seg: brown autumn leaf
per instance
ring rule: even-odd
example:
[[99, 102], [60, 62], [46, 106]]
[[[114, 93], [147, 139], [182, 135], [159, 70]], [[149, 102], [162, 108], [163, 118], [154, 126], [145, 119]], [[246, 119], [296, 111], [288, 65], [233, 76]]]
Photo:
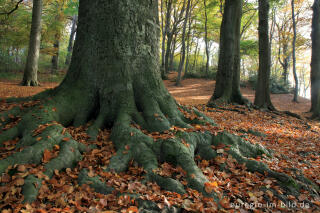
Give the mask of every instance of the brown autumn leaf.
[[127, 210], [126, 212], [129, 213], [138, 213], [139, 211], [137, 207], [135, 206], [130, 206]]
[[218, 183], [215, 181], [213, 182], [205, 182], [204, 187], [205, 185], [205, 191], [208, 193], [212, 193], [215, 188], [218, 187]]
[[70, 140], [70, 138], [69, 137], [65, 137], [61, 140], [66, 142]]
[[19, 172], [23, 172], [27, 170], [26, 169], [25, 165], [19, 165], [17, 168], [18, 173]]
[[52, 152], [47, 149], [45, 149], [43, 155], [42, 163], [43, 162], [44, 163], [48, 163], [53, 157], [53, 156]]
[[20, 178], [15, 180], [15, 184], [16, 186], [20, 186], [24, 185], [25, 182], [23, 178]]

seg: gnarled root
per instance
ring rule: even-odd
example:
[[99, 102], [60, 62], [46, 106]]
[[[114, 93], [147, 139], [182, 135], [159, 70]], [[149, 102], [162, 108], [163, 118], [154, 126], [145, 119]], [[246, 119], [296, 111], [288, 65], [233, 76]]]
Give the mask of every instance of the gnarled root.
[[[1, 133], [0, 140], [0, 145], [5, 147], [10, 145], [12, 139], [19, 138], [12, 154], [0, 160], [0, 173], [8, 172], [15, 173], [15, 165], [37, 165], [42, 165], [43, 169], [36, 173], [31, 173], [25, 177], [24, 184], [22, 190], [25, 202], [33, 202], [36, 198], [42, 183], [42, 179], [49, 179], [58, 171], [75, 166], [82, 158], [83, 153], [90, 150], [89, 146], [75, 141], [69, 133], [65, 131], [65, 126], [72, 124], [77, 126], [86, 124], [90, 120], [95, 119], [88, 131], [94, 141], [100, 129], [112, 124], [112, 130], [111, 139], [117, 151], [106, 166], [108, 168], [103, 172], [125, 172], [133, 161], [143, 168], [145, 172], [145, 180], [157, 183], [162, 189], [183, 195], [190, 189], [194, 189], [218, 203], [222, 195], [214, 190], [208, 189], [209, 180], [195, 162], [196, 157], [209, 161], [213, 160], [217, 161], [221, 169], [227, 172], [231, 170], [224, 158], [231, 157], [239, 164], [244, 164], [248, 171], [261, 173], [276, 179], [281, 186], [290, 194], [298, 196], [301, 188], [307, 190], [318, 196], [319, 188], [310, 181], [301, 175], [295, 179], [285, 174], [270, 170], [266, 164], [255, 160], [259, 156], [263, 158], [272, 157], [271, 152], [260, 145], [254, 145], [243, 140], [239, 137], [223, 132], [218, 133], [209, 128], [206, 132], [200, 131], [199, 124], [215, 125], [212, 120], [195, 109], [190, 109], [176, 104], [173, 99], [163, 102], [161, 101], [167, 98], [167, 92], [157, 98], [138, 97], [134, 105], [126, 103], [120, 103], [120, 107], [115, 111], [111, 111], [100, 96], [89, 96], [81, 100], [76, 101], [71, 105], [66, 105], [65, 100], [81, 96], [77, 90], [65, 92], [62, 91], [62, 95], [56, 96], [54, 100], [48, 100], [41, 105], [35, 106], [23, 115], [19, 112], [14, 110], [10, 112], [21, 116], [21, 121], [12, 128]], [[114, 188], [108, 186], [98, 177], [88, 177], [88, 171], [84, 168], [80, 173], [78, 179], [79, 184], [88, 184], [98, 192], [105, 194], [114, 193]], [[180, 169], [181, 174], [162, 174], [159, 169], [163, 163], [169, 163]], [[155, 209], [158, 207], [148, 201], [141, 201], [141, 205]], [[139, 192], [136, 192], [137, 200], [139, 200]], [[160, 132], [165, 133], [165, 136], [160, 136]], [[160, 137], [151, 137], [156, 135]]]

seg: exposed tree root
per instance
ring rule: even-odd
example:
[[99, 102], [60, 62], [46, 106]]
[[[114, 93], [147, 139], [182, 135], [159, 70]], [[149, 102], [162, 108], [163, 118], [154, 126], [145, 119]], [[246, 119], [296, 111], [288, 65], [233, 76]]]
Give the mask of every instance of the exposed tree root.
[[[16, 116], [21, 116], [21, 120], [16, 126], [1, 133], [0, 140], [0, 147], [6, 142], [19, 136], [20, 139], [15, 148], [16, 152], [5, 159], [0, 160], [0, 174], [9, 170], [16, 164], [42, 164], [44, 168], [43, 174], [31, 174], [26, 177], [22, 192], [26, 202], [32, 202], [36, 199], [43, 179], [49, 179], [53, 176], [54, 172], [73, 167], [82, 159], [82, 153], [89, 150], [89, 147], [72, 139], [71, 135], [65, 131], [64, 126], [72, 124], [83, 125], [91, 119], [95, 119], [88, 131], [91, 136], [96, 136], [100, 129], [112, 124], [112, 133], [111, 138], [117, 151], [108, 164], [106, 171], [123, 172], [128, 169], [129, 163], [133, 160], [143, 167], [146, 173], [145, 180], [155, 182], [163, 189], [185, 195], [187, 188], [195, 189], [207, 197], [212, 197], [218, 204], [219, 196], [216, 192], [206, 190], [206, 185], [209, 181], [195, 162], [195, 156], [199, 156], [203, 159], [208, 160], [230, 156], [240, 164], [244, 164], [249, 171], [264, 174], [276, 179], [280, 185], [290, 194], [297, 196], [302, 188], [318, 195], [319, 187], [299, 173], [295, 179], [285, 174], [270, 170], [266, 164], [255, 160], [259, 156], [267, 158], [272, 156], [270, 151], [259, 145], [254, 145], [243, 140], [239, 137], [223, 132], [216, 135], [212, 132], [201, 132], [192, 127], [191, 124], [202, 124], [215, 125], [212, 120], [196, 110], [177, 105], [171, 98], [166, 102], [160, 101], [168, 97], [167, 93], [157, 96], [157, 98], [137, 97], [136, 103], [133, 108], [128, 107], [128, 103], [121, 103], [116, 115], [108, 110], [102, 103], [97, 103], [97, 96], [87, 97], [82, 100], [76, 101], [68, 107], [62, 100], [71, 99], [80, 95], [75, 91], [69, 92], [57, 97], [53, 100], [48, 100], [42, 105], [31, 108], [29, 112], [21, 112], [16, 108], [2, 114], [5, 118], [2, 124], [11, 122], [9, 114]], [[164, 177], [157, 173], [160, 163], [168, 162], [184, 170], [187, 182], [186, 186], [174, 177]], [[79, 175], [79, 184], [88, 184], [99, 193], [110, 194], [114, 189], [107, 186], [97, 177], [88, 177], [87, 172], [84, 168]], [[146, 134], [153, 132], [171, 131], [173, 137], [155, 140]], [[153, 209], [157, 209], [156, 205], [140, 199], [141, 205]], [[58, 149], [58, 155], [49, 158], [46, 157], [46, 151]], [[220, 168], [225, 171], [229, 170], [226, 162], [220, 162]], [[187, 132], [185, 128], [194, 129]], [[178, 125], [179, 129], [171, 128]], [[220, 147], [226, 147], [222, 152]], [[144, 100], [150, 100], [147, 104]], [[138, 201], [140, 195], [136, 195]]]
[[233, 104], [244, 105], [248, 107], [248, 108], [252, 107], [252, 103], [249, 100], [242, 96], [242, 95], [239, 90], [239, 92], [235, 92], [231, 94], [233, 95], [226, 94], [218, 98], [213, 95], [207, 104], [208, 107], [218, 108], [227, 104]]
[[40, 86], [40, 83], [38, 81], [34, 80], [26, 80], [24, 79], [21, 83], [22, 86]]

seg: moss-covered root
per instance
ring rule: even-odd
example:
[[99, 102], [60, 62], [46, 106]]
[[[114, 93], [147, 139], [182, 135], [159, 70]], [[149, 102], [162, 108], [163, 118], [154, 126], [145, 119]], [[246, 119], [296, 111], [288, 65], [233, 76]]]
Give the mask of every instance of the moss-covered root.
[[[43, 163], [44, 165], [43, 175], [30, 175], [26, 177], [22, 192], [26, 202], [33, 202], [36, 198], [39, 190], [41, 186], [42, 178], [49, 179], [51, 178], [55, 170], [61, 170], [67, 168], [71, 168], [76, 165], [77, 162], [81, 160], [82, 152], [86, 151], [87, 147], [73, 140], [70, 134], [66, 133], [63, 136], [63, 127], [59, 125], [52, 125], [44, 129], [42, 133], [34, 137], [27, 135], [20, 140], [16, 149], [22, 148], [23, 150], [15, 153], [8, 157], [0, 161], [0, 173], [5, 172], [9, 166], [12, 166], [18, 164], [34, 164], [38, 165]], [[44, 155], [46, 152], [50, 152], [54, 150], [58, 151], [58, 156], [52, 159]]]
[[[212, 197], [217, 200], [216, 193], [208, 194], [205, 190], [205, 184], [208, 180], [196, 164], [194, 160], [194, 154], [196, 150], [210, 147], [211, 140], [211, 136], [208, 134], [185, 133], [186, 137], [189, 135], [191, 142], [189, 147], [185, 145], [183, 140], [174, 138], [165, 140], [159, 140], [155, 141], [151, 138], [144, 134], [139, 130], [123, 124], [117, 123], [113, 129], [111, 138], [115, 145], [118, 153], [111, 159], [108, 168], [109, 170], [113, 170], [117, 172], [124, 172], [128, 167], [129, 161], [134, 160], [147, 171], [147, 180], [156, 182], [163, 189], [183, 194], [185, 193], [185, 188], [180, 182], [171, 178], [166, 178], [158, 175], [153, 171], [156, 171], [158, 167], [158, 162], [169, 162], [184, 169], [187, 175], [188, 187], [195, 189], [201, 192], [205, 195]], [[208, 145], [200, 144], [204, 141], [208, 141]], [[214, 152], [210, 152], [214, 156]]]
[[0, 113], [0, 126], [3, 126], [13, 121], [17, 118], [17, 116], [21, 115], [21, 108], [16, 106], [9, 110], [4, 112]]
[[213, 136], [212, 145], [217, 146], [221, 145], [221, 144], [230, 146], [227, 153], [237, 160], [237, 162], [241, 164], [245, 164], [248, 170], [252, 172], [258, 172], [262, 174], [266, 174], [270, 177], [277, 179], [280, 185], [290, 194], [297, 196], [300, 194], [300, 189], [304, 189], [307, 190], [313, 194], [318, 195], [319, 191], [319, 187], [308, 179], [301, 175], [295, 179], [288, 175], [271, 170], [267, 165], [261, 162], [252, 159], [262, 155], [271, 157], [271, 152], [260, 145], [256, 144], [254, 145], [248, 142], [243, 140], [239, 137], [225, 132], [223, 132], [214, 137]]

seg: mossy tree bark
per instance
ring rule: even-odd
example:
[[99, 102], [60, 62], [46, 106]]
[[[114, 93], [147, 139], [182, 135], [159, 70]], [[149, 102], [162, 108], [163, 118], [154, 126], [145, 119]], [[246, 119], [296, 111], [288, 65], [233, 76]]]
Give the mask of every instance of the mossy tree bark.
[[41, 27], [42, 5], [42, 0], [34, 0], [33, 3], [32, 16], [32, 20], [29, 45], [28, 53], [23, 79], [21, 83], [21, 85], [26, 86], [38, 86], [37, 71], [38, 73], [38, 63], [40, 50], [41, 34]]
[[259, 65], [258, 78], [254, 104], [258, 107], [270, 110], [274, 110], [275, 109], [271, 101], [269, 84], [270, 84], [271, 60], [271, 51], [269, 43], [269, 22], [268, 24], [269, 16], [269, 0], [259, 0], [259, 27], [258, 31], [259, 35]]
[[[21, 121], [14, 127], [0, 134], [0, 147], [6, 141], [19, 137], [15, 153], [0, 161], [0, 174], [10, 169], [10, 165], [23, 164], [40, 164], [45, 150], [52, 150], [58, 145], [60, 149], [58, 156], [43, 165], [45, 170], [44, 174], [50, 178], [54, 175], [54, 171], [72, 167], [82, 158], [82, 153], [88, 151], [90, 147], [76, 141], [62, 129], [66, 126], [72, 125], [77, 126], [85, 124], [89, 121], [93, 121], [88, 130], [89, 135], [94, 139], [100, 128], [112, 127], [111, 139], [117, 151], [107, 166], [109, 171], [121, 172], [126, 171], [131, 160], [136, 161], [146, 172], [147, 180], [156, 182], [164, 189], [182, 194], [186, 192], [185, 186], [175, 179], [160, 176], [155, 171], [158, 167], [158, 162], [169, 162], [182, 168], [186, 172], [187, 186], [197, 190], [206, 196], [218, 199], [215, 193], [206, 193], [205, 184], [208, 180], [195, 163], [194, 156], [198, 155], [205, 159], [213, 159], [219, 154], [212, 146], [218, 147], [224, 144], [230, 147], [228, 153], [240, 163], [245, 164], [250, 171], [257, 171], [277, 179], [288, 187], [290, 192], [297, 195], [301, 187], [314, 187], [313, 183], [300, 184], [287, 175], [272, 171], [265, 164], [251, 159], [264, 154], [270, 156], [270, 152], [261, 146], [244, 141], [240, 137], [231, 135], [226, 132], [215, 135], [208, 132], [176, 132], [175, 138], [158, 140], [154, 140], [132, 125], [136, 124], [151, 132], [159, 132], [168, 131], [173, 126], [191, 128], [190, 123], [207, 123], [214, 124], [212, 120], [193, 108], [191, 111], [199, 117], [193, 121], [189, 119], [179, 110], [190, 111], [190, 109], [178, 105], [166, 89], [161, 79], [159, 64], [159, 42], [158, 1], [144, 1], [128, 0], [112, 1], [106, 2], [102, 0], [81, 0], [79, 8], [79, 24], [71, 63], [66, 77], [59, 87], [44, 93], [42, 101], [40, 107], [36, 106], [26, 111], [15, 108], [0, 115], [2, 125], [9, 123], [14, 116], [21, 115]], [[31, 202], [35, 200], [42, 181], [39, 177], [28, 175], [25, 180], [23, 191], [25, 202]], [[110, 189], [96, 177], [89, 179], [84, 169], [79, 176], [79, 184], [86, 183], [101, 193], [111, 193]], [[35, 137], [34, 132], [41, 124], [44, 129]]]
[[316, 117], [320, 117], [320, 51], [319, 53], [320, 47], [320, 40], [319, 42], [320, 34], [320, 2], [319, 0], [315, 0], [313, 6], [312, 30], [312, 50], [311, 71], [311, 112], [313, 112], [313, 116]]
[[242, 97], [240, 90], [240, 35], [241, 25], [242, 9], [243, 1], [227, 0], [225, 3], [223, 17], [221, 26], [220, 43], [220, 48], [219, 57], [217, 78], [216, 83], [215, 90], [213, 95], [209, 101], [208, 105], [213, 106], [217, 104], [228, 103], [232, 103], [245, 104], [249, 101]]

